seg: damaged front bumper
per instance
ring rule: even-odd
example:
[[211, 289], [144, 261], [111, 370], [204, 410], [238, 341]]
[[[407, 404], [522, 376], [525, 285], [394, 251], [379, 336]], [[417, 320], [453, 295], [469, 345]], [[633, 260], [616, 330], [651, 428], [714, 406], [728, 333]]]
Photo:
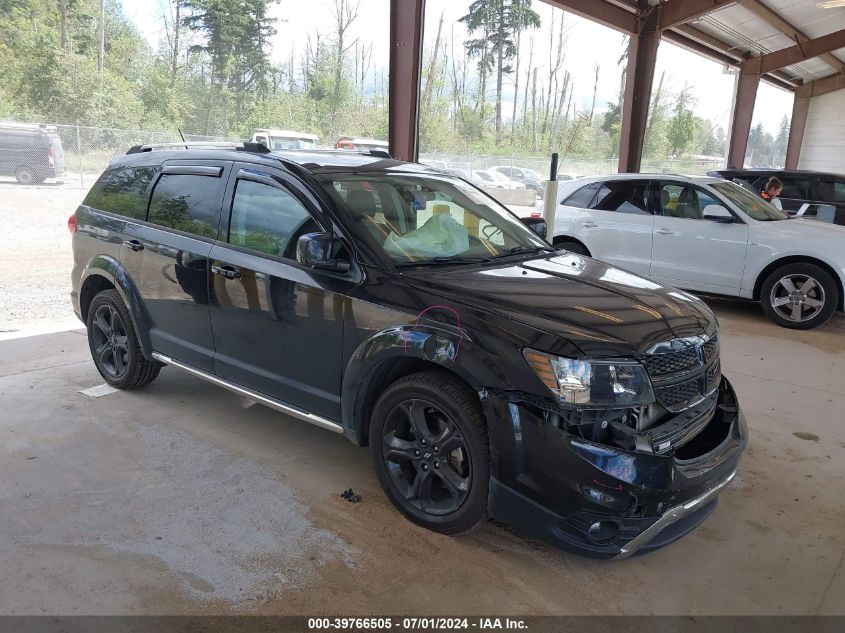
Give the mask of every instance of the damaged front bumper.
[[623, 449], [585, 440], [549, 423], [549, 416], [531, 405], [489, 393], [483, 401], [492, 428], [493, 468], [489, 502], [491, 515], [533, 536], [577, 553], [600, 558], [622, 558], [658, 548], [679, 538], [701, 523], [715, 508], [719, 493], [734, 477], [741, 456], [747, 445], [747, 427], [731, 384], [723, 377], [719, 386], [715, 411], [705, 425], [697, 424], [698, 432], [687, 438], [675, 450], [665, 453]]

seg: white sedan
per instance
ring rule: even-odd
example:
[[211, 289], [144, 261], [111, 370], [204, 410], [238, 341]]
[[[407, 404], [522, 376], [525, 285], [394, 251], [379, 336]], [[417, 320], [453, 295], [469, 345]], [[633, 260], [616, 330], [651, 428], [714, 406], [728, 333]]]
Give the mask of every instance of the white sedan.
[[781, 326], [805, 330], [822, 324], [843, 307], [843, 287], [845, 283], [845, 227], [803, 219], [789, 219], [787, 215], [738, 185], [718, 178], [666, 175], [622, 174], [569, 181], [560, 184], [552, 242], [568, 250], [588, 255], [660, 282], [696, 292], [740, 297], [760, 301], [766, 315]]
[[473, 172], [474, 176], [485, 183], [484, 187], [495, 188], [514, 189], [523, 190], [526, 188], [524, 184], [515, 180], [511, 179], [492, 169], [488, 170], [478, 170]]

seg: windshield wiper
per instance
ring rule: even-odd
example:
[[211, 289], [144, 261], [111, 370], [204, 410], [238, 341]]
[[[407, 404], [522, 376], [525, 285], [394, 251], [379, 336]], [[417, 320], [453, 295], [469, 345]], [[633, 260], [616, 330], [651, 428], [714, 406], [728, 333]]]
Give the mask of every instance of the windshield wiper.
[[519, 254], [534, 253], [542, 251], [553, 252], [551, 253], [557, 252], [554, 248], [546, 246], [539, 246], [523, 244], [522, 245], [518, 245], [510, 249], [507, 253], [503, 253], [495, 256], [491, 259], [496, 259], [508, 257]]
[[429, 266], [440, 265], [463, 264], [469, 264], [489, 262], [490, 258], [474, 257], [456, 257], [440, 256], [429, 259], [401, 262], [394, 264], [398, 267]]

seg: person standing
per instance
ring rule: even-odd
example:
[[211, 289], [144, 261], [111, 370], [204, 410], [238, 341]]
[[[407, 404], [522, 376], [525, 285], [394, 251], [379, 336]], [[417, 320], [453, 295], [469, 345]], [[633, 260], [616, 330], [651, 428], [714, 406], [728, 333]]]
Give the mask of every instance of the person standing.
[[779, 198], [783, 188], [783, 182], [778, 178], [773, 175], [767, 182], [761, 193], [761, 197], [766, 200], [778, 209], [783, 210], [782, 204]]

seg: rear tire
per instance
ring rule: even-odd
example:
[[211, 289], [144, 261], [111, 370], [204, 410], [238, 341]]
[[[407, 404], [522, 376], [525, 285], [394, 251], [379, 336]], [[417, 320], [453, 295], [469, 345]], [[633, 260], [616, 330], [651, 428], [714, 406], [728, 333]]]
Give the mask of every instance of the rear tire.
[[554, 242], [555, 248], [565, 250], [577, 254], [585, 256], [590, 256], [589, 250], [586, 247], [579, 243], [571, 240], [561, 239]]
[[475, 396], [446, 372], [434, 370], [417, 373], [398, 380], [389, 386], [379, 398], [374, 408], [369, 431], [371, 454], [378, 480], [388, 498], [405, 517], [418, 525], [446, 534], [458, 534], [472, 530], [486, 518], [490, 471], [489, 444], [486, 425]]
[[827, 271], [816, 265], [808, 263], [794, 263], [782, 266], [770, 273], [762, 285], [760, 297], [762, 308], [767, 317], [782, 327], [794, 329], [810, 329], [820, 326], [830, 319], [840, 302], [839, 289], [833, 278]]
[[112, 288], [101, 292], [95, 296], [89, 307], [86, 321], [89, 346], [96, 368], [107, 383], [119, 389], [130, 390], [144, 386], [155, 380], [162, 368], [162, 364], [146, 359], [143, 355], [130, 314], [119, 293]]
[[27, 185], [34, 184], [37, 179], [36, 175], [33, 169], [29, 167], [23, 166], [18, 168], [15, 172], [15, 177], [17, 181], [21, 184]]

